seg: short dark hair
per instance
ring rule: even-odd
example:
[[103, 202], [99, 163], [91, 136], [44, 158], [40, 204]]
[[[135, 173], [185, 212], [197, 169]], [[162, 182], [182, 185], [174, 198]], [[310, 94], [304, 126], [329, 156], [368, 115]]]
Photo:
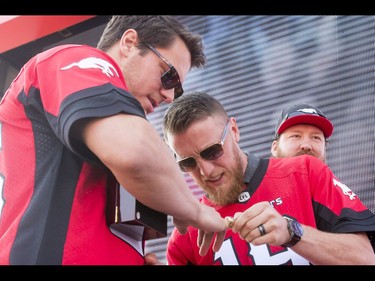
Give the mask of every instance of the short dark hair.
[[165, 112], [163, 119], [163, 129], [164, 137], [167, 141], [167, 133], [173, 134], [177, 134], [183, 132], [194, 122], [198, 120], [202, 120], [207, 118], [211, 116], [222, 116], [224, 121], [229, 117], [223, 106], [219, 101], [212, 96], [204, 92], [191, 92], [193, 93], [188, 93], [173, 101], [169, 106]]
[[186, 45], [191, 55], [191, 68], [196, 68], [203, 67], [207, 61], [204, 52], [204, 48], [201, 36], [190, 31], [175, 18], [172, 16], [128, 16], [114, 16], [109, 20], [97, 45], [97, 48], [101, 50], [106, 51], [121, 39], [124, 32], [129, 29], [133, 29], [137, 31], [140, 42], [138, 46], [142, 51], [140, 52], [148, 50], [146, 43], [155, 47], [167, 47], [178, 37], [180, 37]]

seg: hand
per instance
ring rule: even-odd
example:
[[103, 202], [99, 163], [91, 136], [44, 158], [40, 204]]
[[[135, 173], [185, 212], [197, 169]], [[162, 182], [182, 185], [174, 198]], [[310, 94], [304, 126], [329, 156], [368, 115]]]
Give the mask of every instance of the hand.
[[145, 265], [165, 265], [165, 264], [158, 260], [157, 256], [155, 255], [157, 254], [151, 253], [147, 253], [144, 258], [145, 261]]
[[287, 227], [287, 221], [267, 202], [260, 202], [255, 204], [242, 213], [237, 213], [233, 216], [235, 221], [232, 228], [232, 231], [239, 234], [241, 238], [254, 245], [268, 244], [273, 245], [282, 245], [291, 239]]
[[213, 251], [217, 252], [220, 248], [224, 240], [227, 226], [226, 220], [222, 218], [218, 212], [211, 207], [201, 204], [201, 210], [198, 214], [197, 221], [189, 224], [188, 222], [174, 218], [173, 217], [173, 222], [176, 227], [181, 234], [185, 234], [189, 225], [198, 228], [198, 235], [197, 244], [200, 249], [199, 253], [202, 256], [206, 255], [208, 251], [212, 241], [214, 240]]

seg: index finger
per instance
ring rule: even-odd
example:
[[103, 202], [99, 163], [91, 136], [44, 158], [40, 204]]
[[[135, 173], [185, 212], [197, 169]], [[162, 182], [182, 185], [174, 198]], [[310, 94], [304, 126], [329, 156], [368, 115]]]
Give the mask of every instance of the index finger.
[[222, 245], [225, 237], [226, 230], [222, 231], [224, 232], [220, 232], [216, 233], [215, 242], [214, 240], [213, 250], [214, 252], [218, 252]]
[[204, 232], [202, 231], [201, 239], [200, 243], [201, 244], [197, 246], [200, 246], [199, 252], [200, 256], [205, 256], [208, 252], [210, 246], [213, 238], [214, 237], [214, 233], [212, 232]]

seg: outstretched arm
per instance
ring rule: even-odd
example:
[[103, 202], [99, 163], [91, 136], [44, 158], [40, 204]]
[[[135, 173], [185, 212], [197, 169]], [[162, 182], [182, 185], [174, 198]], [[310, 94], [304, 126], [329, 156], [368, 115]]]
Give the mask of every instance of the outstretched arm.
[[224, 233], [226, 225], [224, 219], [212, 208], [201, 204], [198, 199], [194, 197], [177, 165], [171, 152], [154, 127], [145, 119], [133, 115], [119, 114], [114, 116], [91, 120], [84, 125], [81, 136], [83, 141], [87, 146], [113, 173], [120, 184], [138, 200], [149, 207], [172, 216], [179, 222], [175, 225], [181, 233], [185, 232], [188, 225], [191, 225], [209, 233]]

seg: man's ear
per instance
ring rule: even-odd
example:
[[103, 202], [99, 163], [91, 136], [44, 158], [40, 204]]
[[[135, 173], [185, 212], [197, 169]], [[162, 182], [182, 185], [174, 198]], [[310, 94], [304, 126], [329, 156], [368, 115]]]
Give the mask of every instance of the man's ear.
[[132, 29], [127, 29], [123, 34], [120, 41], [120, 48], [122, 53], [126, 56], [128, 55], [132, 48], [138, 44], [138, 35], [136, 30]]
[[277, 140], [274, 140], [271, 145], [271, 153], [273, 157], [276, 157], [276, 153], [278, 145], [278, 144]]
[[230, 117], [231, 126], [231, 130], [233, 135], [236, 142], [239, 143], [240, 137], [240, 131], [237, 124], [235, 117]]

